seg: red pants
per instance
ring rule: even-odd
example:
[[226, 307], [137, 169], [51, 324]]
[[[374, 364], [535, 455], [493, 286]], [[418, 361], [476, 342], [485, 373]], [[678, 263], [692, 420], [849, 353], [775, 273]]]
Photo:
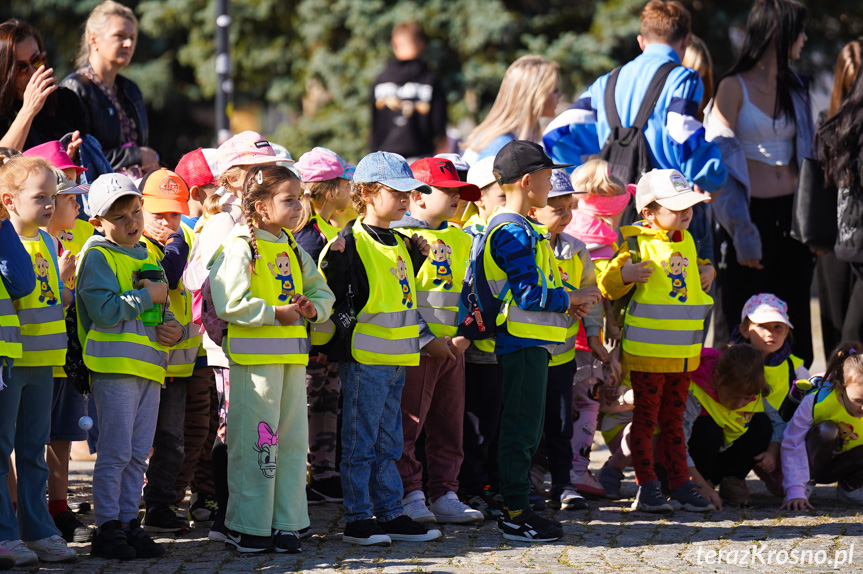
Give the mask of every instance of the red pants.
[[636, 481], [640, 485], [657, 480], [654, 464], [653, 433], [658, 424], [661, 430], [659, 437], [663, 464], [668, 474], [669, 486], [672, 490], [681, 486], [689, 479], [683, 428], [683, 416], [691, 378], [687, 373], [672, 373], [668, 374], [631, 371], [630, 376], [635, 399], [632, 419], [631, 438], [632, 461], [636, 475]]

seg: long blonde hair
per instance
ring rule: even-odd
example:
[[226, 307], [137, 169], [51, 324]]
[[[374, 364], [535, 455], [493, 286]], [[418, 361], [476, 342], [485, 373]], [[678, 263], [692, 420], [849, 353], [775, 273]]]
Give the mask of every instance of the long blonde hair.
[[709, 51], [703, 40], [695, 35], [691, 35], [682, 63], [683, 66], [690, 68], [696, 71], [702, 79], [704, 86], [704, 91], [702, 99], [699, 105], [697, 120], [703, 121], [704, 117], [704, 110], [707, 104], [714, 95], [714, 83], [712, 59]]
[[85, 25], [85, 29], [80, 42], [78, 53], [76, 59], [76, 65], [80, 67], [88, 64], [90, 53], [90, 49], [89, 38], [91, 34], [98, 35], [104, 32], [107, 26], [110, 17], [117, 16], [127, 19], [134, 23], [137, 32], [138, 26], [138, 22], [134, 12], [130, 8], [112, 0], [106, 0], [94, 8], [90, 13]]
[[493, 106], [484, 120], [473, 130], [465, 141], [464, 148], [480, 151], [501, 135], [512, 133], [517, 139], [535, 141], [540, 137], [539, 120], [545, 103], [557, 88], [558, 78], [558, 64], [537, 55], [527, 55], [518, 59], [510, 65], [505, 74]]

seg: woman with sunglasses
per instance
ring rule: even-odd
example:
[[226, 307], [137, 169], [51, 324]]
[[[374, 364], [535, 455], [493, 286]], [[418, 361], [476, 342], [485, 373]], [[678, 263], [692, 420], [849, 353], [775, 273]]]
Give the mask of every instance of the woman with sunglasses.
[[78, 97], [84, 110], [85, 120], [81, 130], [95, 137], [100, 143], [106, 157], [114, 169], [135, 179], [160, 166], [158, 154], [148, 146], [149, 134], [148, 119], [142, 94], [137, 84], [119, 73], [130, 64], [135, 50], [138, 32], [137, 19], [131, 9], [111, 0], [107, 0], [94, 8], [87, 19], [77, 58], [78, 70], [65, 78], [60, 86], [72, 90]]
[[[24, 150], [39, 144], [58, 139], [79, 128], [83, 112], [74, 93], [57, 86], [52, 67], [48, 66], [41, 36], [37, 29], [22, 20], [11, 19], [0, 24], [0, 147]], [[73, 137], [73, 144], [66, 150], [72, 156], [80, 143], [77, 132]]]

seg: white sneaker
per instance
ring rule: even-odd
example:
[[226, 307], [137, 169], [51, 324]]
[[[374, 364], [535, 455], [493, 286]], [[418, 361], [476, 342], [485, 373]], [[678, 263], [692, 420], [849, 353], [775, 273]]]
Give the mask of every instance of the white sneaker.
[[426, 506], [424, 493], [420, 490], [409, 493], [402, 501], [403, 509], [404, 514], [417, 522], [423, 524], [435, 523], [435, 516]]
[[74, 548], [69, 548], [65, 540], [60, 535], [53, 535], [49, 537], [34, 541], [30, 541], [27, 545], [38, 557], [42, 562], [60, 562], [73, 561], [77, 559], [77, 553]]
[[38, 562], [39, 558], [36, 553], [29, 549], [22, 540], [8, 540], [0, 542], [0, 546], [13, 554], [15, 561], [15, 566], [22, 566], [32, 564]]
[[484, 516], [481, 511], [476, 510], [461, 502], [455, 492], [449, 491], [445, 495], [440, 497], [431, 504], [430, 509], [438, 523], [453, 523], [457, 524], [466, 523], [478, 523], [484, 521]]
[[858, 507], [863, 506], [863, 488], [859, 488], [854, 490], [848, 490], [837, 484], [837, 498], [838, 502], [854, 507]]

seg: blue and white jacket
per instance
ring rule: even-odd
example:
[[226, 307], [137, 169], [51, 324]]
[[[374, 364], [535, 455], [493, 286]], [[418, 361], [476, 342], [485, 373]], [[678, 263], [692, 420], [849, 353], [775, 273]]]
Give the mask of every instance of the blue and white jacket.
[[[727, 176], [718, 147], [706, 141], [704, 128], [696, 118], [703, 91], [702, 81], [694, 70], [681, 66], [671, 71], [654, 110], [644, 130], [655, 169], [677, 169], [691, 182], [708, 191], [713, 191], [723, 184]], [[551, 121], [544, 133], [542, 142], [554, 162], [581, 165], [600, 151], [611, 132], [604, 105], [604, 96], [608, 77], [607, 73], [594, 82], [571, 107]], [[660, 44], [647, 45], [642, 54], [622, 67], [619, 75], [615, 97], [618, 112], [623, 126], [632, 125], [652, 79], [660, 67], [668, 61], [681, 62], [671, 46]]]

